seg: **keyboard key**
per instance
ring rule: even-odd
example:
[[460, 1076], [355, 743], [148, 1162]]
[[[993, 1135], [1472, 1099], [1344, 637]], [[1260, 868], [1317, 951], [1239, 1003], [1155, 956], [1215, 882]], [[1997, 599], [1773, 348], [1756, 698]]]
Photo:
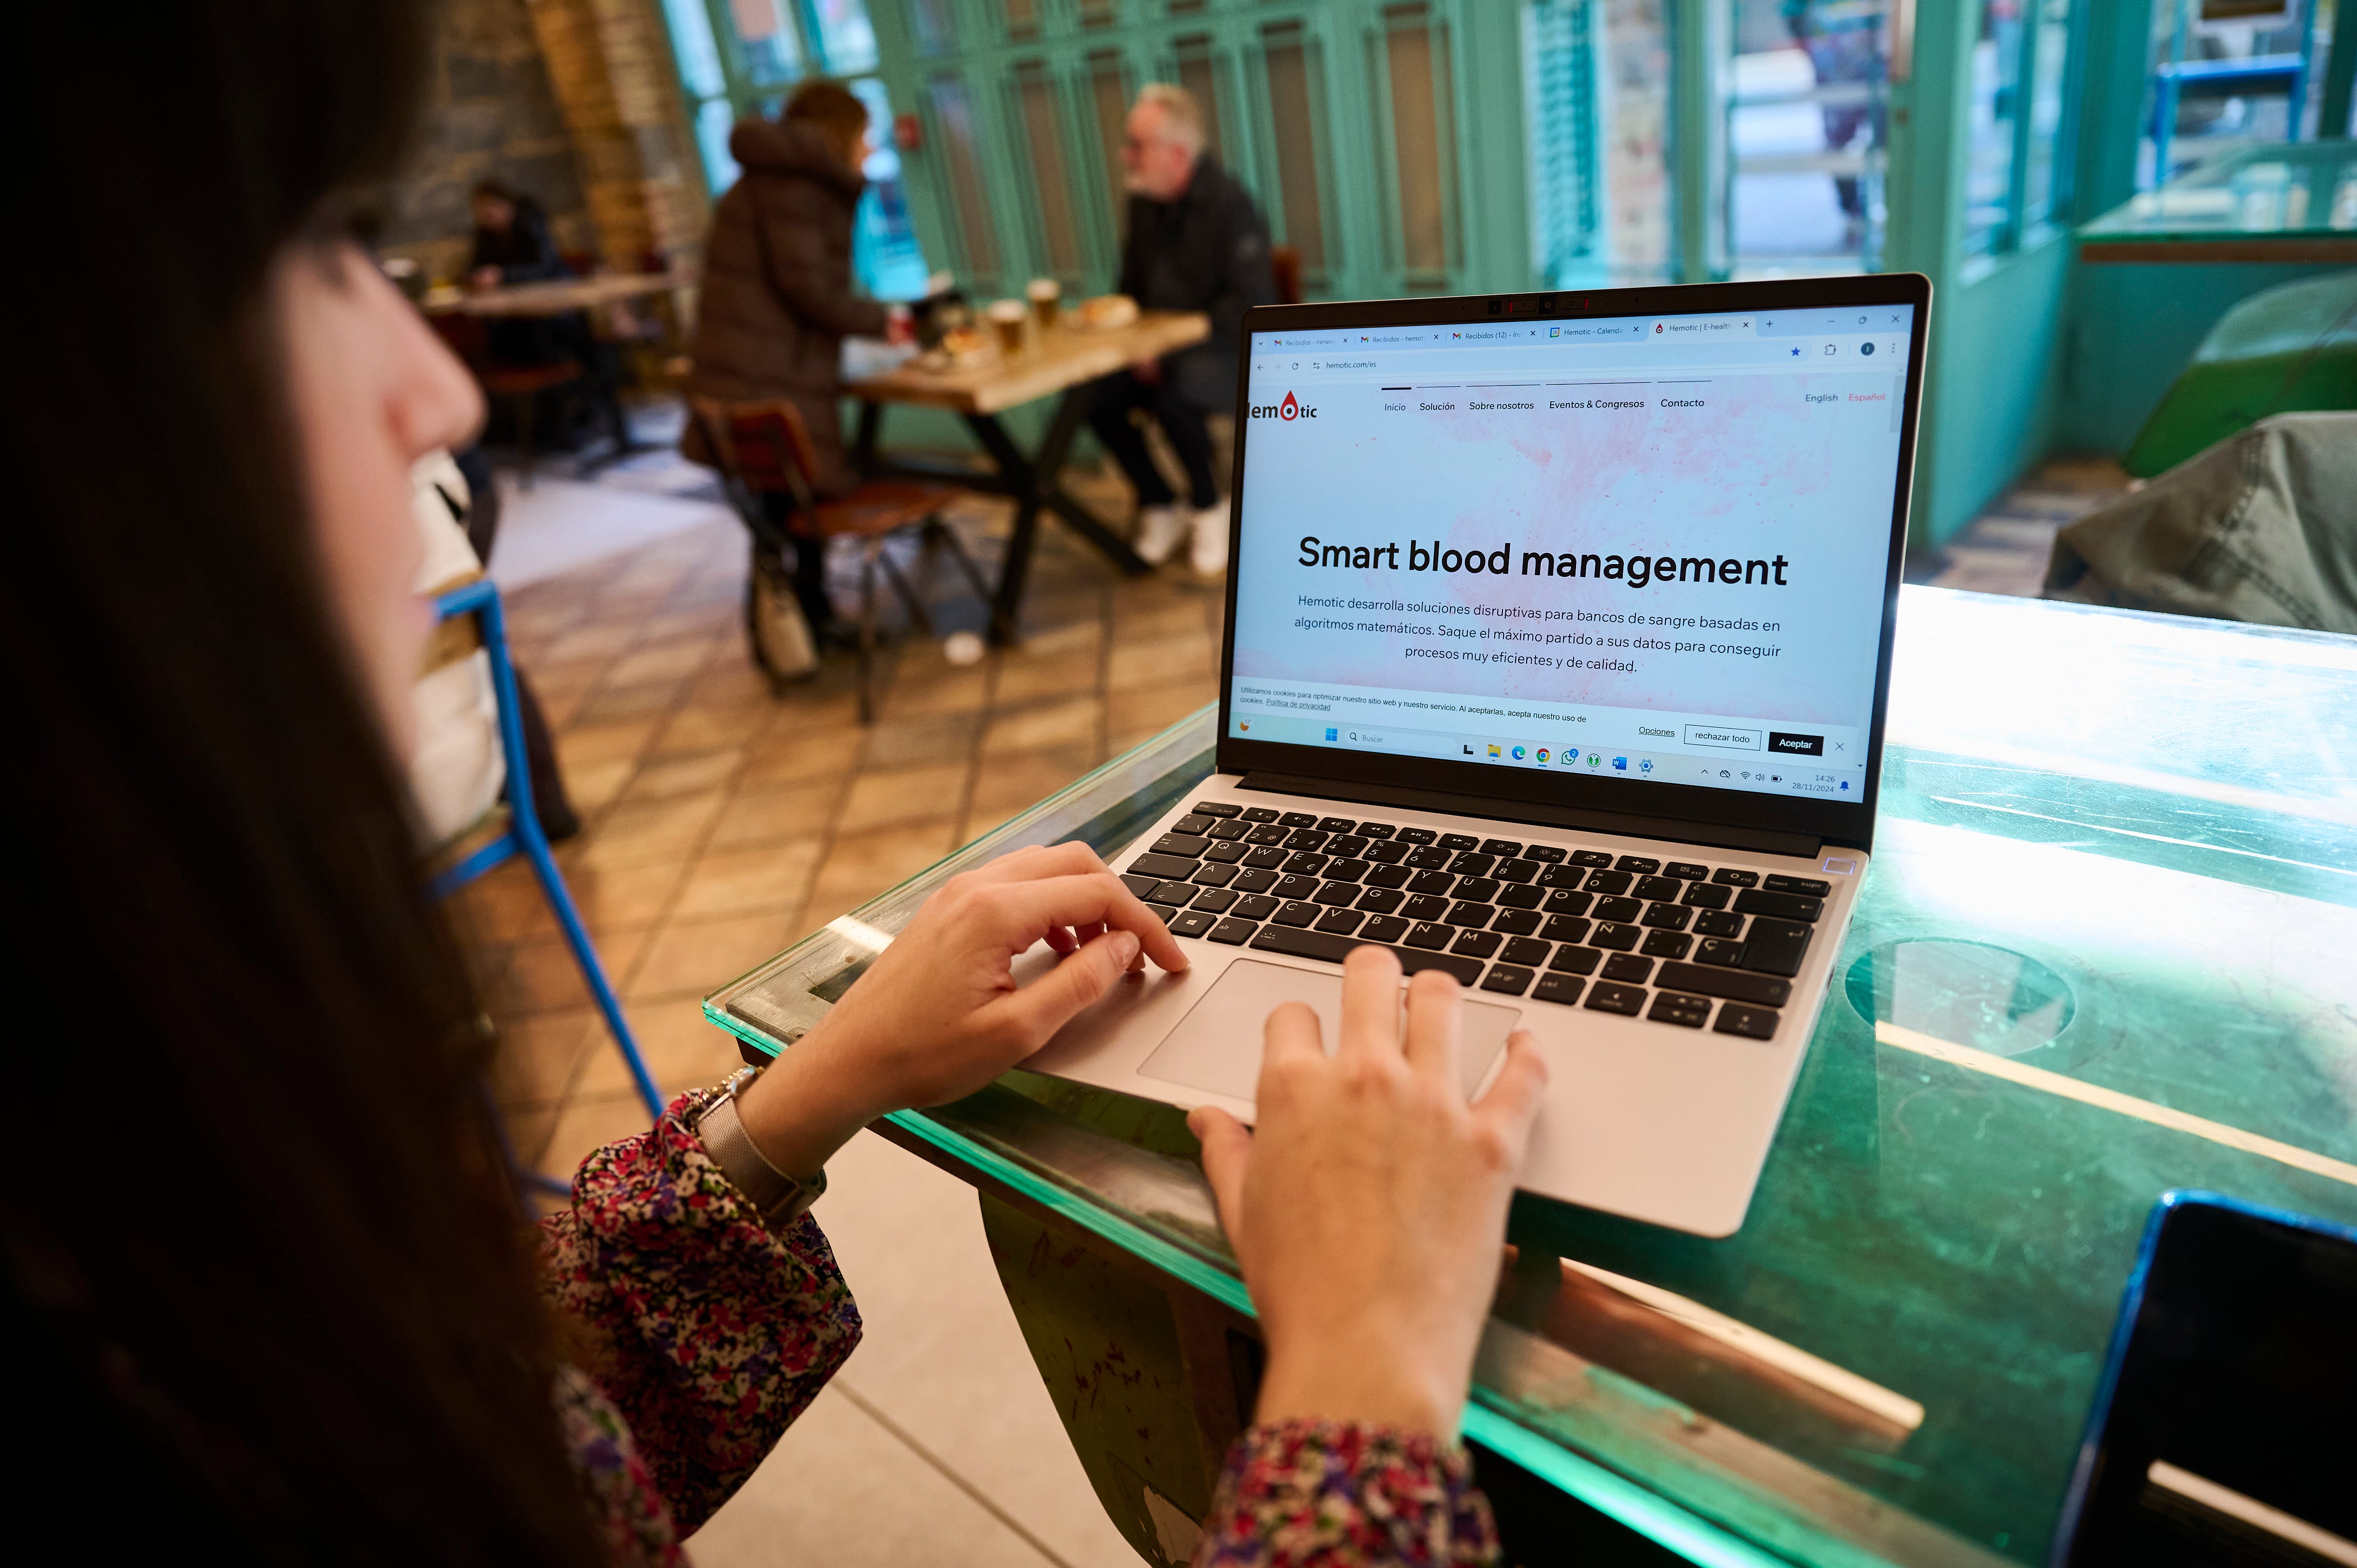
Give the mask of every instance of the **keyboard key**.
[[1241, 816], [1242, 808], [1230, 802], [1199, 800], [1189, 808], [1193, 813], [1211, 817], [1232, 819]]
[[1567, 889], [1579, 887], [1588, 874], [1584, 868], [1566, 865], [1550, 865], [1544, 870], [1537, 879], [1537, 886], [1551, 889]]
[[1683, 890], [1683, 884], [1674, 878], [1657, 875], [1646, 875], [1639, 878], [1631, 890], [1632, 896], [1647, 901], [1676, 901]]
[[1312, 900], [1323, 907], [1337, 908], [1347, 908], [1354, 903], [1361, 890], [1357, 885], [1345, 882], [1329, 881], [1321, 884]]
[[1507, 908], [1527, 910], [1538, 909], [1544, 896], [1541, 889], [1531, 886], [1509, 886], [1502, 889], [1495, 901]]
[[1653, 960], [1631, 953], [1621, 952], [1613, 954], [1603, 961], [1602, 972], [1606, 980], [1641, 985], [1650, 976], [1653, 967]]
[[1587, 913], [1592, 903], [1593, 896], [1583, 891], [1565, 887], [1555, 889], [1548, 894], [1542, 907], [1549, 915], [1583, 915]]
[[1592, 918], [1601, 920], [1619, 922], [1635, 922], [1642, 912], [1643, 907], [1640, 901], [1632, 897], [1607, 897], [1597, 899], [1591, 909]]
[[1520, 855], [1523, 844], [1516, 841], [1507, 841], [1501, 839], [1485, 840], [1480, 846], [1481, 853], [1511, 858]]
[[1243, 820], [1255, 823], [1268, 824], [1278, 822], [1278, 813], [1273, 809], [1263, 807], [1247, 808], [1242, 814]]
[[1538, 929], [1543, 918], [1534, 910], [1506, 908], [1498, 913], [1490, 929], [1512, 935], [1526, 935]]
[[1254, 894], [1265, 893], [1275, 886], [1278, 879], [1277, 873], [1264, 869], [1249, 869], [1240, 872], [1230, 885], [1243, 892]]
[[1707, 1021], [1711, 1004], [1706, 999], [1665, 992], [1656, 993], [1647, 1017], [1651, 1020], [1699, 1029]]
[[1558, 865], [1565, 862], [1566, 852], [1559, 847], [1536, 844], [1525, 846], [1523, 854], [1523, 858], [1548, 865]]
[[1469, 929], [1461, 932], [1448, 949], [1451, 953], [1485, 959], [1491, 956], [1500, 945], [1502, 939], [1495, 933], [1484, 930]]
[[1657, 903], [1648, 906], [1640, 923], [1655, 930], [1678, 931], [1685, 929], [1693, 912], [1684, 907], [1666, 903]]
[[1127, 869], [1134, 875], [1153, 876], [1158, 879], [1190, 877], [1195, 868], [1195, 862], [1189, 858], [1155, 854], [1139, 855]]
[[1284, 869], [1292, 874], [1315, 876], [1321, 875], [1329, 861], [1329, 857], [1318, 853], [1299, 852], [1291, 855], [1285, 864]]
[[1720, 1007], [1715, 1032], [1760, 1040], [1772, 1039], [1780, 1017], [1779, 1014], [1771, 1010], [1728, 1002]]
[[1823, 901], [1816, 897], [1771, 892], [1757, 889], [1747, 889], [1737, 896], [1734, 908], [1739, 913], [1774, 917], [1781, 919], [1813, 922], [1823, 914]]
[[1206, 853], [1204, 859], [1208, 863], [1231, 865], [1243, 862], [1248, 853], [1243, 845], [1232, 843], [1214, 843]]
[[1409, 852], [1410, 847], [1394, 841], [1379, 840], [1370, 844], [1365, 857], [1380, 866], [1392, 867], [1402, 862]]
[[1307, 812], [1294, 811], [1285, 813], [1276, 819], [1279, 824], [1288, 829], [1314, 829], [1317, 820], [1316, 815]]
[[1367, 886], [1383, 888], [1400, 888], [1405, 886], [1412, 874], [1403, 865], [1378, 865], [1371, 868], [1364, 879]]
[[1553, 971], [1586, 975], [1594, 974], [1602, 955], [1594, 948], [1566, 944], [1557, 947], [1548, 967]]
[[1347, 908], [1334, 908], [1329, 910], [1318, 920], [1315, 927], [1318, 931], [1346, 935], [1355, 932], [1365, 918], [1360, 912]]
[[1354, 858], [1363, 856], [1371, 843], [1363, 837], [1352, 835], [1339, 835], [1328, 843], [1326, 853], [1339, 857]]
[[1420, 949], [1439, 949], [1447, 946], [1457, 933], [1453, 929], [1435, 922], [1420, 921], [1413, 924], [1405, 939], [1409, 946]]
[[1453, 895], [1459, 899], [1485, 902], [1493, 902], [1501, 886], [1494, 877], [1466, 876], [1458, 881]]
[[1418, 895], [1409, 898], [1398, 912], [1405, 918], [1418, 921], [1438, 921], [1447, 915], [1450, 901], [1442, 896]]
[[1663, 875], [1685, 881], [1701, 881], [1708, 875], [1706, 866], [1695, 863], [1669, 862], [1663, 867]]
[[1303, 901], [1294, 900], [1283, 903], [1272, 918], [1277, 924], [1291, 927], [1306, 927], [1313, 923], [1322, 912], [1319, 907]]
[[1244, 840], [1252, 830], [1248, 825], [1237, 821], [1223, 821], [1215, 823], [1205, 835], [1218, 843], [1232, 843]]
[[1535, 975], [1531, 969], [1501, 963], [1491, 967], [1480, 983], [1480, 990], [1519, 997], [1527, 990]]
[[1714, 873], [1711, 879], [1713, 883], [1737, 888], [1749, 888], [1757, 886], [1760, 880], [1759, 874], [1751, 871], [1723, 867]]
[[1796, 974], [1805, 954], [1812, 933], [1808, 926], [1765, 918], [1754, 919], [1744, 941], [1744, 955], [1741, 968], [1757, 972], [1788, 977]]
[[1170, 906], [1149, 901], [1145, 907], [1167, 926], [1178, 918], [1183, 911]]
[[1659, 860], [1652, 857], [1631, 855], [1621, 855], [1615, 864], [1615, 869], [1623, 872], [1645, 875], [1656, 874], [1660, 867]]
[[1647, 935], [1638, 950], [1647, 956], [1676, 960], [1685, 958], [1694, 939], [1684, 933], [1668, 930], [1653, 930]]
[[1359, 835], [1372, 839], [1390, 839], [1397, 831], [1394, 824], [1368, 822], [1362, 822], [1358, 828]]
[[1436, 841], [1437, 835], [1432, 830], [1410, 827], [1399, 829], [1394, 836], [1397, 841], [1413, 845], [1432, 845]]
[[1141, 898], [1147, 897], [1163, 878], [1125, 874], [1120, 878], [1128, 890]]
[[1733, 892], [1724, 886], [1695, 881], [1686, 886], [1682, 900], [1687, 906], [1702, 909], [1725, 910]]
[[1603, 852], [1584, 850], [1572, 852], [1569, 858], [1571, 864], [1584, 868], [1607, 869], [1612, 865], [1614, 857]]
[[1731, 971], [1680, 962], [1664, 962], [1656, 983], [1664, 988], [1695, 993], [1771, 1007], [1781, 1007], [1790, 1000], [1791, 985], [1786, 980], [1737, 971]]
[[1415, 848], [1407, 854], [1405, 864], [1411, 868], [1418, 870], [1445, 870], [1454, 856], [1453, 853], [1433, 844], [1425, 844]]
[[1831, 884], [1824, 880], [1796, 877], [1783, 875], [1769, 875], [1761, 885], [1766, 891], [1811, 897], [1821, 898], [1829, 897], [1832, 890]]
[[1173, 823], [1168, 831], [1175, 833], [1189, 835], [1204, 835], [1213, 824], [1214, 818], [1200, 814], [1190, 814]]
[[1281, 899], [1305, 900], [1313, 897], [1321, 883], [1314, 876], [1289, 875], [1279, 879], [1272, 890]]
[[1280, 903], [1278, 899], [1255, 893], [1241, 897], [1232, 911], [1237, 918], [1256, 922], [1266, 919], [1275, 913]]
[[1286, 836], [1284, 847], [1296, 852], [1315, 852], [1322, 849], [1330, 835], [1323, 832], [1308, 830], [1297, 830]]
[[1221, 920], [1206, 934], [1211, 941], [1230, 945], [1242, 945], [1260, 928], [1254, 923], [1244, 919], [1231, 917]]
[[1446, 871], [1433, 870], [1418, 873], [1410, 878], [1407, 886], [1412, 891], [1422, 894], [1445, 895], [1455, 886], [1456, 878]]
[[1600, 981], [1590, 987], [1586, 1005], [1587, 1009], [1636, 1016], [1644, 1004], [1646, 993], [1643, 988]]
[[1191, 906], [1194, 909], [1210, 911], [1216, 914], [1225, 912], [1237, 902], [1239, 896], [1227, 888], [1215, 886], [1200, 888]]
[[1590, 928], [1590, 921], [1584, 918], [1564, 915], [1547, 917], [1539, 935], [1545, 940], [1561, 942], [1573, 943], [1585, 941]]
[[1256, 847], [1271, 847], [1281, 846], [1287, 834], [1286, 829], [1272, 824], [1264, 824], [1251, 830], [1246, 836], [1245, 842]]
[[1745, 946], [1739, 941], [1712, 939], [1704, 940], [1696, 956], [1696, 961], [1704, 964], [1725, 968], [1740, 968]]
[[1164, 833], [1151, 847], [1151, 853], [1161, 855], [1181, 857], [1190, 859], [1200, 858], [1210, 846], [1210, 841], [1199, 835], [1174, 833]]
[[1469, 901], [1460, 901], [1452, 905], [1445, 918], [1448, 924], [1459, 927], [1479, 929], [1487, 927], [1497, 912], [1496, 908], [1490, 904]]
[[1368, 887], [1363, 890], [1356, 903], [1356, 908], [1374, 914], [1388, 914], [1397, 909], [1404, 899], [1404, 895], [1395, 889], [1381, 887]]
[[1526, 936], [1513, 938], [1505, 943], [1500, 956], [1502, 962], [1529, 967], [1543, 966], [1550, 956], [1551, 943]]
[[1211, 863], [1207, 863], [1200, 866], [1191, 881], [1200, 886], [1211, 887], [1224, 887], [1237, 875], [1236, 867]]
[[1728, 912], [1703, 911], [1695, 918], [1692, 929], [1702, 936], [1725, 939], [1737, 937], [1741, 934], [1744, 919], [1742, 916]]
[[1243, 864], [1254, 869], [1274, 870], [1281, 868], [1289, 855], [1280, 846], [1264, 846], [1250, 850], [1243, 858]]
[[1448, 869], [1460, 875], [1474, 876], [1486, 876], [1495, 863], [1495, 856], [1477, 852], [1465, 852], [1457, 855]]
[[1542, 869], [1540, 863], [1527, 859], [1506, 859], [1494, 867], [1494, 875], [1503, 882], [1523, 884], [1532, 882]]
[[1377, 915], [1367, 920], [1358, 934], [1365, 940], [1388, 944], [1398, 943], [1410, 930], [1409, 921], [1392, 916]]
[[1584, 982], [1558, 972], [1550, 972], [1540, 976], [1532, 994], [1533, 999], [1568, 1005], [1577, 1002], [1584, 987]]
[[1589, 945], [1601, 949], [1626, 952], [1633, 949], [1643, 934], [1640, 928], [1631, 925], [1606, 922], [1598, 925], [1589, 940]]
[[1469, 852], [1478, 850], [1480, 840], [1474, 836], [1459, 832], [1440, 833], [1437, 841], [1440, 848], [1455, 852]]
[[1328, 832], [1347, 833], [1352, 832], [1357, 827], [1356, 820], [1335, 817], [1328, 817], [1319, 820], [1317, 826], [1319, 831]]
[[1168, 923], [1173, 935], [1189, 938], [1200, 938], [1207, 934], [1216, 924], [1217, 917], [1205, 911], [1189, 909]]
[[1428, 969], [1438, 969], [1452, 975], [1463, 985], [1470, 985], [1480, 977], [1483, 967], [1483, 961], [1454, 954], [1425, 951], [1410, 948], [1396, 950], [1405, 973], [1411, 974]]
[[1627, 872], [1599, 870], [1591, 873], [1584, 885], [1589, 892], [1605, 895], [1624, 895], [1634, 878]]

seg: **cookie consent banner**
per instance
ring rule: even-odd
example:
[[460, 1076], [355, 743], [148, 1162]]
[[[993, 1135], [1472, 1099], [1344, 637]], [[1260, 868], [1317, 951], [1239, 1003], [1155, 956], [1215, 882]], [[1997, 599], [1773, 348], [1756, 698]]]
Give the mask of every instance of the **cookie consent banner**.
[[1245, 486], [1235, 673], [1237, 677], [1862, 725], [1869, 719], [1899, 442], [1888, 374], [1792, 372], [1577, 387], [1440, 390], [1319, 385], [1317, 419], [1254, 423]]

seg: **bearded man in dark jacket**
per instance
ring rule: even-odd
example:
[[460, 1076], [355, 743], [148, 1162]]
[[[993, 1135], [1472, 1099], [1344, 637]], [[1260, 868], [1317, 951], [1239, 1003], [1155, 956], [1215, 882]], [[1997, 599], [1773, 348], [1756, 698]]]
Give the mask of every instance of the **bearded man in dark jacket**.
[[[1210, 338], [1157, 360], [1144, 362], [1100, 382], [1091, 416], [1092, 427], [1135, 489], [1141, 510], [1135, 547], [1143, 558], [1158, 564], [1191, 532], [1190, 563], [1199, 573], [1215, 575], [1226, 567], [1229, 529], [1228, 507], [1218, 503], [1205, 413], [1233, 407], [1243, 315], [1249, 306], [1275, 302], [1267, 224], [1252, 197], [1205, 148], [1206, 124], [1197, 100], [1179, 87], [1156, 83], [1144, 88], [1126, 122], [1123, 155], [1130, 199], [1119, 288], [1146, 309], [1206, 312], [1212, 321]], [[1141, 410], [1159, 424], [1186, 471], [1190, 494], [1184, 508], [1157, 468], [1132, 414]]]
[[[814, 449], [813, 488], [821, 497], [845, 493], [858, 483], [845, 449], [838, 416], [840, 349], [846, 336], [905, 338], [910, 332], [906, 313], [857, 295], [853, 288], [853, 232], [866, 154], [867, 110], [854, 93], [834, 82], [813, 81], [795, 91], [778, 122], [749, 118], [733, 130], [728, 146], [743, 173], [718, 202], [706, 247], [704, 282], [688, 395], [732, 403], [785, 399], [796, 405]], [[830, 620], [821, 546], [813, 539], [795, 543], [794, 590], [813, 634], [824, 634]], [[691, 460], [715, 466], [717, 457], [696, 420], [689, 420], [681, 448]], [[780, 532], [785, 521], [784, 498], [778, 498]], [[765, 563], [756, 544], [756, 582]]]

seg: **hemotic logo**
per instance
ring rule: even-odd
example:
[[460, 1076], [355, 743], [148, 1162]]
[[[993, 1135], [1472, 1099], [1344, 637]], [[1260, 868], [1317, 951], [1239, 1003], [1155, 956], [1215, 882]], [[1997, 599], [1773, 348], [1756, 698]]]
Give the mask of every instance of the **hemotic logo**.
[[1318, 410], [1313, 406], [1299, 402], [1292, 392], [1288, 391], [1281, 403], [1269, 405], [1254, 405], [1248, 413], [1252, 419], [1277, 419], [1287, 421], [1318, 417]]

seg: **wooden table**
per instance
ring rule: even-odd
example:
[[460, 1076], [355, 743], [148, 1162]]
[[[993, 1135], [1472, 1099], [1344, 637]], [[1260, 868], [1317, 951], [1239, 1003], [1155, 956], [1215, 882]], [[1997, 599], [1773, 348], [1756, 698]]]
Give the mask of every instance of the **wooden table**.
[[[1102, 330], [1060, 329], [1034, 336], [1026, 352], [975, 367], [935, 371], [909, 365], [845, 384], [845, 392], [863, 402], [853, 459], [863, 474], [952, 481], [965, 488], [1015, 498], [1018, 509], [992, 607], [992, 639], [1002, 646], [1014, 642], [1040, 512], [1050, 510], [1127, 575], [1152, 570], [1124, 541], [1061, 487], [1060, 475], [1090, 405], [1092, 383], [1141, 360], [1159, 358], [1208, 338], [1211, 322], [1202, 314], [1149, 312], [1127, 328]], [[885, 459], [877, 452], [884, 405], [896, 403], [943, 408], [961, 416], [994, 464], [988, 475], [914, 461]], [[1020, 449], [997, 416], [1007, 409], [1057, 393], [1061, 396], [1044, 438], [1029, 456]]]
[[694, 285], [694, 276], [683, 273], [607, 274], [513, 285], [483, 291], [430, 290], [421, 306], [427, 315], [463, 315], [486, 317], [523, 318], [550, 317]]

